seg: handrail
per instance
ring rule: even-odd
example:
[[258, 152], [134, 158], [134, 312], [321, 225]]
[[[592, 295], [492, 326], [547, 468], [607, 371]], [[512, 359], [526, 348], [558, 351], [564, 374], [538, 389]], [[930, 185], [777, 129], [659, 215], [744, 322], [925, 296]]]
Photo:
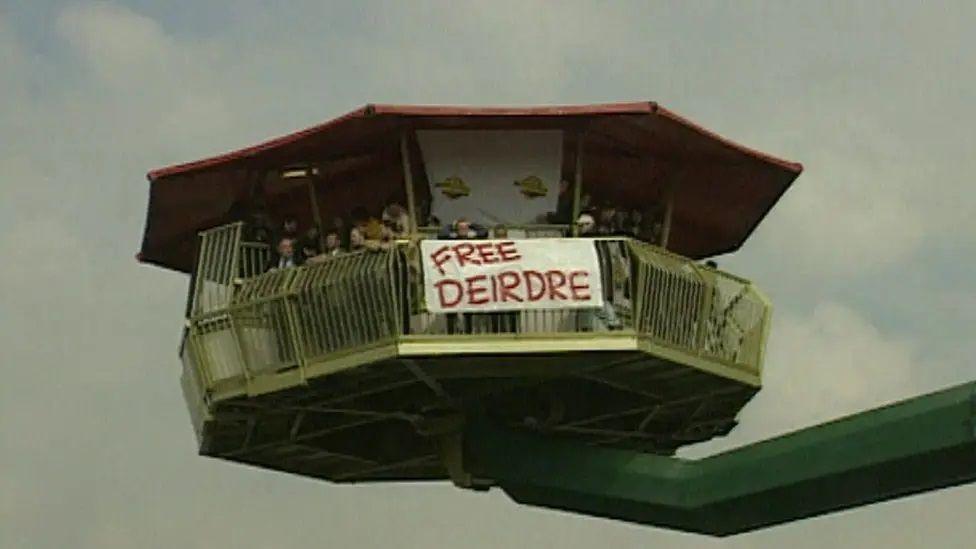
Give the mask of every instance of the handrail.
[[[573, 225], [567, 224], [499, 224], [504, 226], [513, 238], [515, 236], [510, 233], [524, 233], [526, 238], [560, 237], [569, 235]], [[426, 225], [418, 227], [418, 231], [421, 235], [428, 236], [435, 236], [442, 230], [441, 226]]]
[[768, 327], [769, 303], [746, 280], [698, 264], [649, 244], [626, 238], [592, 238], [599, 260], [606, 305], [603, 309], [548, 310], [466, 314], [426, 312], [417, 242], [401, 242], [391, 248], [338, 255], [312, 265], [264, 272], [268, 253], [267, 245], [244, 242], [240, 223], [202, 232], [197, 283], [192, 290], [194, 304], [188, 323], [189, 350], [199, 378], [209, 386], [227, 378], [249, 379], [327, 359], [334, 354], [424, 336], [475, 336], [625, 334], [705, 360], [758, 375]]

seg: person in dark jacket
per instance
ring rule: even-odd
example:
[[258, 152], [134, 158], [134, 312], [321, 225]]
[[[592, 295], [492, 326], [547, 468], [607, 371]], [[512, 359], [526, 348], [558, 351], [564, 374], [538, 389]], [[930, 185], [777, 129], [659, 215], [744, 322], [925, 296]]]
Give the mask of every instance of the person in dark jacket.
[[302, 263], [300, 256], [296, 253], [294, 240], [287, 238], [281, 238], [273, 251], [266, 270], [270, 270], [281, 269], [300, 266]]
[[[470, 223], [466, 218], [459, 218], [449, 225], [445, 225], [438, 234], [438, 238], [442, 240], [465, 240], [482, 239], [488, 237], [488, 230], [480, 225]], [[472, 322], [474, 315], [470, 313], [457, 314], [451, 313], [447, 315], [448, 334], [463, 333], [471, 333], [473, 328]]]

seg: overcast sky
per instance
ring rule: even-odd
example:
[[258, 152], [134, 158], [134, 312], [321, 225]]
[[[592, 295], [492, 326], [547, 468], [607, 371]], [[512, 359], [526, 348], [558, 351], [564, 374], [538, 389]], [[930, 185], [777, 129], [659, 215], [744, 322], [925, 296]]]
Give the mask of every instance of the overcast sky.
[[144, 224], [148, 170], [242, 146], [328, 119], [368, 102], [532, 104], [654, 100], [741, 143], [805, 164], [806, 171], [741, 251], [721, 266], [757, 281], [777, 305], [763, 392], [741, 413], [742, 425], [726, 439], [687, 453], [699, 455], [975, 378], [976, 236], [974, 60], [976, 4], [869, 2], [606, 3], [532, 2], [322, 2], [198, 1], [73, 3], [0, 0], [0, 429], [0, 548], [226, 547], [681, 547], [972, 547], [976, 486], [952, 489], [720, 540], [518, 506], [499, 492], [469, 493], [445, 484], [343, 487], [199, 457], [179, 387], [176, 353], [187, 279], [134, 261]]

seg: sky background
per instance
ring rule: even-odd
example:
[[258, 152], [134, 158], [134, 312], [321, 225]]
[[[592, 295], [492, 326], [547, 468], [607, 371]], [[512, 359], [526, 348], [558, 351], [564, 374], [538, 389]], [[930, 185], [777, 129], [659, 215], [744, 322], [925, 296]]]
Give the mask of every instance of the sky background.
[[976, 193], [974, 189], [976, 3], [840, 2], [480, 2], [257, 2], [62, 2], [0, 0], [0, 422], [0, 548], [226, 547], [674, 547], [678, 548], [973, 547], [976, 487], [955, 488], [720, 540], [515, 505], [498, 491], [481, 495], [442, 485], [338, 486], [199, 457], [178, 384], [177, 348], [187, 281], [182, 275], [136, 264], [151, 169], [228, 150], [335, 117], [368, 102], [503, 104], [538, 104], [654, 100], [736, 141], [805, 164], [806, 171], [738, 254], [721, 260], [722, 267], [755, 280], [776, 303], [763, 392], [741, 413], [742, 424], [726, 439], [685, 452], [700, 455], [975, 378]]

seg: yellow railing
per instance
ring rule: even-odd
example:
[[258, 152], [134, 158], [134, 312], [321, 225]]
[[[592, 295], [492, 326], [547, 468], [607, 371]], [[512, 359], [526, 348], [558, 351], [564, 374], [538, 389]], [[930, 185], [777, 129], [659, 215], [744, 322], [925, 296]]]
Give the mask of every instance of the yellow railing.
[[757, 374], [761, 370], [763, 351], [772, 307], [760, 291], [746, 280], [706, 267], [643, 242], [630, 240], [631, 261], [635, 266], [634, 294], [638, 297], [634, 313], [634, 330], [660, 343], [691, 351], [700, 356], [724, 363], [742, 366]]
[[[510, 225], [504, 225], [507, 233], [507, 238], [556, 238], [569, 236], [572, 230], [572, 226], [567, 224], [512, 224]], [[422, 226], [417, 229], [423, 237], [435, 238], [443, 228], [436, 226]], [[487, 227], [490, 236], [494, 236], [495, 227]]]
[[303, 267], [263, 272], [269, 255], [266, 246], [241, 242], [241, 225], [235, 224], [202, 233], [197, 273], [194, 279], [184, 358], [185, 376], [197, 380], [209, 390], [227, 381], [244, 382], [269, 373], [287, 371], [349, 352], [429, 336], [477, 336], [494, 337], [557, 334], [583, 338], [612, 333], [634, 337], [705, 360], [759, 374], [770, 311], [769, 303], [748, 281], [705, 267], [651, 245], [631, 239], [605, 238], [593, 240], [599, 256], [606, 305], [603, 309], [526, 311], [467, 314], [434, 314], [425, 310], [417, 245], [403, 243], [395, 248], [345, 254]]

